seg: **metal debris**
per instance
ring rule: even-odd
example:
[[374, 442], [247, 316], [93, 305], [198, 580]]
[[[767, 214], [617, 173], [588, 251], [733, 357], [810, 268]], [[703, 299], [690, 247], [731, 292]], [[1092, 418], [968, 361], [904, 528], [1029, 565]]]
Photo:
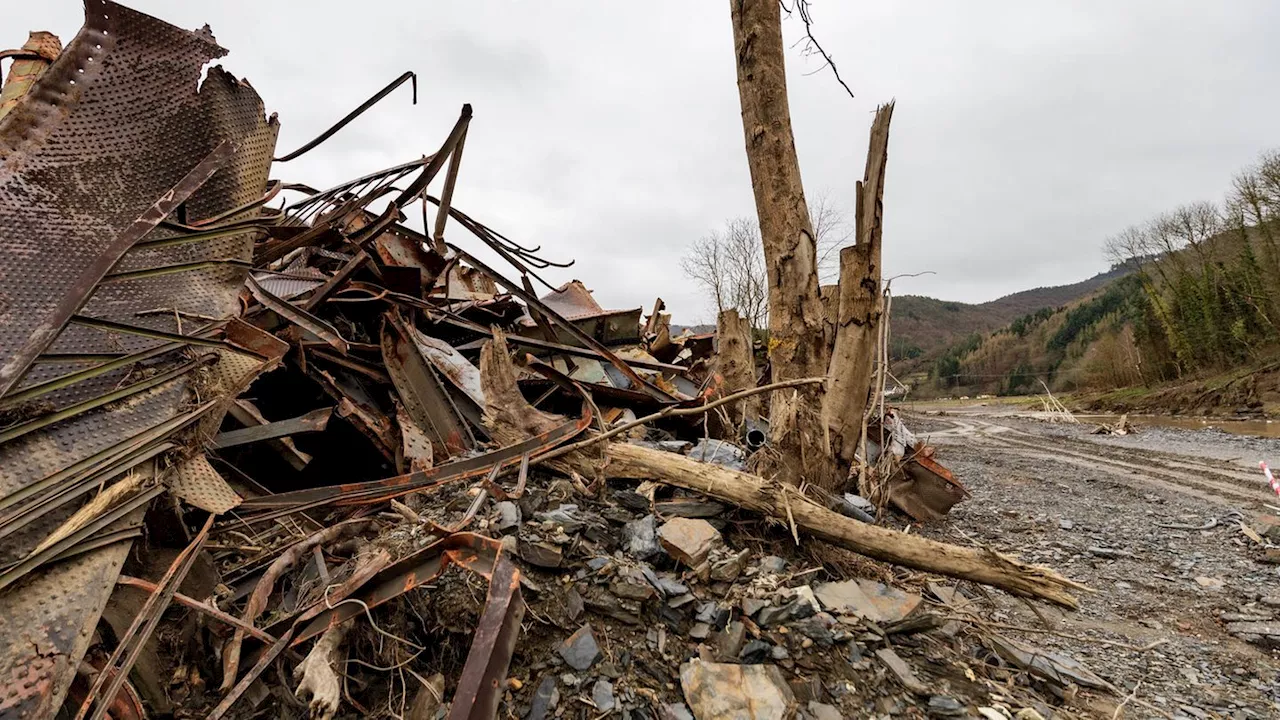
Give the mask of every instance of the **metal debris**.
[[[562, 690], [603, 713], [638, 707], [645, 695], [622, 679], [610, 621], [639, 628], [660, 611], [659, 652], [682, 615], [701, 609], [690, 637], [742, 650], [745, 628], [761, 628], [690, 585], [783, 582], [749, 561], [750, 550], [722, 547], [729, 506], [697, 496], [636, 488], [602, 511], [549, 500], [602, 498], [600, 480], [573, 463], [594, 456], [572, 444], [591, 432], [657, 412], [658, 429], [626, 428], [632, 438], [686, 452], [708, 433], [705, 406], [721, 382], [709, 365], [715, 336], [673, 332], [661, 299], [646, 320], [642, 309], [604, 310], [579, 280], [553, 288], [538, 271], [569, 267], [488, 227], [452, 204], [472, 111], [466, 105], [435, 153], [322, 189], [269, 178], [278, 126], [248, 82], [207, 63], [225, 54], [207, 27], [191, 33], [106, 0], [87, 0], [85, 26], [64, 49], [48, 33], [34, 33], [15, 58], [0, 98], [0, 507], [0, 673], [0, 717], [142, 718], [153, 700], [129, 678], [139, 658], [186, 658], [169, 682], [175, 706], [213, 718], [268, 712], [263, 703], [295, 703], [295, 688], [265, 689], [299, 664], [301, 646], [327, 637], [318, 658], [326, 682], [303, 678], [324, 717], [384, 692], [421, 711], [478, 719], [512, 714], [512, 692], [525, 686], [535, 718], [554, 708]], [[563, 604], [574, 626], [596, 618], [556, 646], [572, 670], [603, 675], [523, 678], [511, 666], [527, 611], [522, 586], [545, 601], [561, 584], [521, 573], [569, 575], [597, 547], [587, 564], [599, 587], [568, 587]], [[418, 636], [468, 622], [466, 611], [421, 613], [434, 603], [479, 596], [465, 662], [456, 678], [437, 675], [438, 649]], [[890, 496], [913, 517], [922, 512], [901, 498], [942, 477], [943, 494], [959, 486], [925, 449], [907, 445], [904, 474]], [[836, 635], [810, 595], [800, 613], [752, 596], [768, 626], [809, 617], [795, 635], [831, 646]], [[761, 417], [699, 446], [732, 448], [732, 467], [744, 470], [764, 445]], [[147, 599], [119, 637], [95, 631], [117, 584]], [[198, 612], [210, 626], [170, 634], [190, 644], [172, 656], [157, 654], [169, 604]], [[283, 163], [315, 148], [404, 83], [417, 78], [407, 71], [319, 137], [273, 162]], [[496, 352], [513, 372], [505, 395], [486, 384], [480, 353]], [[775, 667], [756, 666], [740, 682], [766, 676], [782, 706], [792, 697]], [[454, 567], [487, 579], [488, 589], [436, 589], [460, 581]], [[659, 543], [696, 573], [680, 579], [675, 565], [658, 572]], [[787, 659], [783, 646], [753, 638], [762, 658]], [[526, 420], [518, 437], [497, 424], [514, 410]], [[463, 243], [501, 258], [505, 273], [478, 260]], [[540, 461], [570, 479], [529, 478]], [[928, 493], [921, 502], [937, 516], [950, 505]], [[678, 707], [655, 695], [644, 702], [659, 708]], [[624, 538], [628, 555], [604, 556]], [[733, 673], [737, 665], [690, 666]], [[421, 202], [422, 230], [409, 226]], [[141, 567], [120, 575], [127, 556]], [[388, 630], [408, 624], [413, 638]], [[444, 172], [438, 197], [428, 188]], [[747, 450], [728, 444], [747, 434]]]

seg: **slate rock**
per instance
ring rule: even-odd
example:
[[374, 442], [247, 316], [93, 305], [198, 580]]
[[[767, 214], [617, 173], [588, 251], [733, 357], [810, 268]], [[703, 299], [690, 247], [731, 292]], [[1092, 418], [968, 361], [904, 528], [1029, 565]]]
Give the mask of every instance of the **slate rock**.
[[613, 686], [611, 682], [602, 679], [597, 681], [593, 687], [592, 694], [592, 700], [598, 710], [605, 712], [611, 711], [615, 707], [616, 703]]
[[703, 519], [675, 518], [664, 523], [658, 531], [658, 535], [662, 548], [671, 556], [690, 568], [696, 568], [706, 561], [711, 549], [721, 542], [720, 533], [709, 523]]
[[645, 600], [653, 597], [658, 593], [654, 587], [640, 570], [630, 567], [624, 567], [619, 569], [610, 586], [610, 590], [619, 597], [636, 600]]
[[739, 655], [740, 662], [744, 664], [750, 664], [761, 663], [772, 656], [773, 645], [767, 641], [759, 640], [753, 640], [746, 643], [743, 647]]
[[815, 720], [843, 720], [843, 717], [837, 708], [831, 705], [814, 701], [810, 701], [807, 706], [809, 716]]
[[641, 560], [646, 560], [658, 554], [662, 549], [658, 541], [656, 519], [654, 515], [648, 515], [643, 518], [626, 523], [622, 530], [622, 536], [623, 550], [632, 557]]
[[568, 665], [578, 671], [585, 671], [592, 667], [602, 657], [602, 653], [595, 639], [590, 624], [584, 624], [559, 646], [558, 652]]
[[574, 533], [581, 529], [590, 518], [586, 514], [579, 511], [579, 507], [575, 504], [563, 504], [554, 510], [538, 513], [534, 516], [540, 521], [562, 527], [566, 533]]
[[745, 643], [745, 625], [741, 622], [735, 621], [729, 623], [722, 631], [718, 632], [714, 640], [718, 658], [724, 661], [733, 661], [739, 658]]
[[521, 541], [518, 546], [520, 558], [533, 565], [545, 568], [559, 568], [563, 561], [563, 557], [559, 548], [546, 543], [533, 543]]
[[545, 720], [558, 703], [559, 695], [555, 678], [550, 675], [542, 679], [533, 697], [530, 710], [525, 720]]
[[768, 607], [770, 603], [764, 599], [756, 598], [743, 598], [740, 602], [740, 606], [744, 615], [748, 617], [753, 617], [764, 608]]
[[886, 647], [875, 652], [876, 657], [893, 673], [904, 688], [913, 693], [922, 694], [927, 693], [927, 688], [919, 679], [909, 665], [897, 655], [893, 649]]
[[579, 592], [574, 588], [570, 588], [566, 595], [565, 601], [566, 607], [566, 611], [570, 620], [575, 620], [581, 615], [585, 608], [583, 599]]
[[927, 706], [927, 710], [930, 716], [935, 717], [959, 717], [966, 714], [966, 709], [964, 705], [952, 697], [940, 695], [934, 695], [929, 698]]
[[696, 720], [690, 712], [688, 708], [682, 703], [672, 703], [659, 706], [658, 711], [658, 720]]
[[872, 580], [850, 580], [841, 582], [823, 583], [814, 587], [814, 594], [824, 607], [833, 613], [850, 614], [881, 624], [897, 622], [905, 618], [919, 606], [921, 599], [919, 594], [905, 592]]
[[805, 618], [814, 615], [816, 611], [815, 605], [808, 597], [800, 596], [780, 607], [768, 607], [761, 610], [757, 616], [758, 623], [763, 626], [770, 627], [791, 621]]
[[494, 509], [496, 516], [493, 527], [497, 532], [503, 532], [518, 528], [521, 522], [522, 517], [520, 509], [516, 503], [508, 501], [504, 501], [496, 504]]
[[695, 623], [688, 633], [689, 637], [699, 640], [704, 640], [709, 637], [711, 630], [710, 624], [699, 622], [701, 623]]
[[680, 681], [686, 702], [696, 720], [784, 720], [795, 699], [780, 670], [775, 665], [743, 665], [704, 662], [694, 658], [680, 666]]

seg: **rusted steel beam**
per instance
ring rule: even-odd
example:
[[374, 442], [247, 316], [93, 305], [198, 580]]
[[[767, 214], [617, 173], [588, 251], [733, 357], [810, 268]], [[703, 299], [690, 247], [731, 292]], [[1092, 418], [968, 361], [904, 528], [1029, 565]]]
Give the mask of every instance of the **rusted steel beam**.
[[103, 720], [111, 706], [109, 700], [115, 698], [181, 583], [194, 565], [195, 561], [207, 540], [214, 521], [214, 515], [209, 515], [200, 531], [187, 547], [176, 557], [160, 581], [156, 590], [150, 594], [110, 657], [105, 669], [113, 670], [114, 674], [103, 672], [97, 676], [84, 702], [76, 713], [75, 720], [82, 720], [100, 697], [108, 698], [108, 702], [98, 702], [89, 720]]
[[300, 433], [324, 431], [333, 412], [333, 408], [321, 408], [298, 417], [221, 433], [208, 446], [215, 449], [281, 438]]
[[466, 134], [466, 128], [464, 128], [461, 136], [451, 154], [444, 187], [441, 193], [439, 209], [436, 218], [432, 237], [435, 251], [442, 256], [447, 254], [447, 250], [444, 240], [444, 232], [465, 144]]
[[487, 599], [452, 702], [449, 720], [490, 720], [497, 717], [498, 706], [503, 694], [506, 675], [518, 638], [525, 607], [520, 588], [520, 571], [505, 553], [499, 552], [490, 580]]

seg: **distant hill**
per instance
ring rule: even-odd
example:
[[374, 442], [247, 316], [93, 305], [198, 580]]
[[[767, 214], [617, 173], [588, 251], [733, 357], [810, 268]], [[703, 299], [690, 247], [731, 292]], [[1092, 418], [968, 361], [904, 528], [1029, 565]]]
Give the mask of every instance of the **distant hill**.
[[1083, 281], [1067, 285], [1031, 289], [1012, 294], [982, 304], [972, 304], [940, 300], [922, 296], [906, 295], [893, 297], [891, 325], [893, 359], [898, 362], [914, 360], [927, 361], [943, 349], [972, 334], [986, 334], [1019, 318], [1045, 308], [1059, 308], [1088, 296], [1132, 270], [1123, 267], [1099, 274]]

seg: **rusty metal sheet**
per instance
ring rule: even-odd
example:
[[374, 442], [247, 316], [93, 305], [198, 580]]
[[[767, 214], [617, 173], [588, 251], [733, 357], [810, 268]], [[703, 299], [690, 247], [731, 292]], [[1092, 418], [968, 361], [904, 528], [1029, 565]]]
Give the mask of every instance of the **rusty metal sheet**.
[[969, 497], [969, 493], [950, 471], [932, 458], [933, 449], [927, 445], [906, 457], [899, 473], [889, 480], [888, 495], [890, 502], [917, 521], [924, 522], [939, 522], [955, 504]]
[[[81, 361], [60, 359], [61, 353], [109, 359], [187, 339], [208, 323], [195, 317], [224, 317], [237, 311], [239, 291], [258, 229], [237, 224], [260, 211], [251, 204], [263, 196], [277, 129], [253, 89], [215, 66], [200, 84], [202, 66], [223, 53], [207, 31], [188, 32], [110, 2], [88, 0], [85, 26], [0, 126], [0, 387], [29, 387], [86, 367]], [[47, 717], [60, 705], [131, 543], [127, 538], [36, 570], [0, 595], [0, 717]], [[120, 402], [62, 419], [0, 446], [0, 497], [14, 497], [33, 486], [165, 426], [192, 406], [191, 375], [181, 375]], [[205, 158], [231, 151], [182, 205], [191, 220], [214, 218], [237, 230], [199, 233], [160, 222], [179, 196], [170, 192]], [[83, 503], [83, 498], [44, 514], [5, 540], [0, 555], [11, 561], [24, 556]], [[112, 380], [109, 373], [83, 379], [42, 398], [63, 407], [101, 396]], [[147, 372], [164, 373], [185, 361], [180, 348], [148, 357]], [[149, 458], [166, 445], [160, 436], [121, 458]], [[70, 314], [108, 322], [63, 325], [59, 318]], [[113, 369], [116, 381], [143, 367]]]

